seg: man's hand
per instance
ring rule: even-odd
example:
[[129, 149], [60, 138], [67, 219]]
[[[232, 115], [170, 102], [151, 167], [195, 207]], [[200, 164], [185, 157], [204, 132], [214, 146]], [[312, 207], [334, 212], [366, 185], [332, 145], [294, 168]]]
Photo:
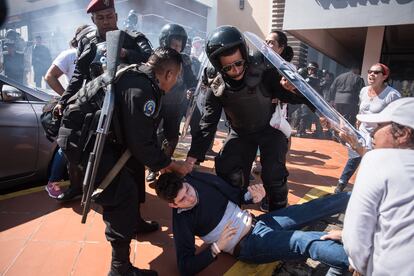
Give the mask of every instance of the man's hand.
[[182, 176], [184, 176], [188, 174], [192, 170], [186, 162], [182, 161], [172, 161], [169, 165], [161, 170], [161, 174], [169, 172], [174, 172], [179, 175]]
[[352, 274], [352, 276], [362, 276], [364, 275], [354, 269], [352, 266], [349, 266], [349, 270]]
[[186, 93], [187, 100], [190, 100], [192, 98], [195, 91], [195, 88], [191, 88], [187, 90]]
[[193, 157], [187, 156], [186, 161], [185, 161], [190, 169], [189, 173], [190, 172], [192, 171], [197, 160], [197, 159]]
[[216, 243], [218, 247], [220, 250], [221, 251], [224, 249], [234, 236], [237, 232], [237, 229], [233, 227], [231, 227], [232, 221], [229, 221], [225, 226], [222, 233], [221, 234], [218, 241]]
[[280, 81], [280, 83], [284, 89], [285, 89], [295, 94], [298, 94], [298, 92], [296, 91], [294, 86], [284, 77], [282, 77]]
[[319, 239], [323, 240], [332, 240], [341, 242], [342, 240], [342, 230], [332, 230], [327, 233], [329, 234], [324, 235]]
[[250, 185], [248, 186], [248, 190], [250, 193], [251, 194], [253, 203], [257, 203], [261, 201], [265, 196], [266, 194], [265, 190], [263, 186], [263, 184], [253, 184], [255, 185]]

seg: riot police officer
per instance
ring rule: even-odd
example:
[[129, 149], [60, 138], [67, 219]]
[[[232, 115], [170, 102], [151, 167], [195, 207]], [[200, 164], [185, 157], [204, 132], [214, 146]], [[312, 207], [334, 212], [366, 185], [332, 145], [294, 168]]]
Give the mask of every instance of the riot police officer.
[[145, 183], [145, 165], [155, 170], [175, 171], [179, 174], [185, 174], [185, 162], [171, 161], [170, 157], [166, 156], [158, 145], [155, 135], [156, 127], [155, 121], [159, 113], [162, 94], [167, 93], [175, 83], [181, 70], [182, 58], [177, 52], [169, 48], [157, 48], [150, 57], [147, 63], [130, 67], [119, 79], [116, 83], [115, 98], [117, 119], [113, 120], [112, 127], [117, 121], [121, 135], [115, 136], [116, 139], [108, 139], [104, 149], [103, 155], [98, 172], [97, 183], [108, 173], [125, 150], [129, 149], [132, 155], [128, 162], [115, 179], [101, 194], [95, 201], [103, 207], [103, 218], [106, 225], [105, 235], [112, 247], [112, 258], [110, 276], [139, 275], [157, 275], [156, 271], [144, 271], [133, 267], [129, 260], [130, 252], [130, 242], [139, 228], [137, 218], [139, 214], [139, 199], [141, 195], [139, 186]]
[[127, 17], [123, 24], [125, 30], [128, 31], [136, 31], [137, 29], [138, 21], [138, 17], [135, 11], [136, 10], [131, 9], [129, 12]]
[[[83, 84], [84, 80], [88, 81], [91, 79], [89, 66], [95, 56], [96, 50], [96, 45], [106, 41], [106, 32], [118, 29], [117, 24], [117, 14], [114, 5], [114, 0], [92, 0], [87, 7], [87, 13], [90, 13], [92, 22], [96, 25], [96, 30], [84, 35], [78, 45], [78, 57], [73, 76], [69, 84], [61, 98], [58, 109], [64, 108], [69, 98], [79, 90]], [[121, 52], [121, 57], [126, 59], [129, 64], [133, 64], [147, 61], [152, 52], [152, 48], [149, 41], [144, 34], [135, 32], [127, 32], [125, 39], [123, 48]]]
[[[183, 70], [181, 75], [177, 82], [168, 94], [166, 94], [163, 100], [160, 118], [162, 125], [159, 126], [158, 135], [159, 142], [164, 145], [165, 152], [168, 156], [172, 156], [178, 142], [179, 136], [179, 130], [180, 124], [188, 103], [186, 90], [197, 86], [197, 81], [192, 70], [191, 58], [183, 52], [188, 40], [187, 33], [183, 27], [177, 24], [166, 24], [161, 30], [159, 41], [160, 46], [172, 48], [182, 55], [183, 63]], [[147, 181], [153, 181], [156, 176], [157, 172], [150, 171], [147, 177]]]
[[[322, 137], [322, 127], [318, 117], [313, 113], [311, 111], [306, 105], [302, 105], [301, 110], [301, 117], [299, 121], [298, 136], [306, 136], [306, 129], [311, 127], [314, 122], [315, 124], [315, 132], [313, 136], [318, 137]], [[308, 62], [307, 69], [307, 76], [306, 80], [309, 84], [317, 93], [321, 94], [320, 80], [318, 76], [319, 65], [315, 62]]]
[[[72, 78], [69, 83], [58, 104], [55, 108], [55, 113], [61, 115], [69, 100], [82, 86], [85, 80], [88, 82], [94, 77], [91, 74], [91, 63], [95, 58], [97, 50], [97, 45], [106, 41], [106, 32], [118, 29], [117, 24], [117, 14], [114, 5], [114, 0], [92, 0], [87, 7], [87, 13], [91, 13], [91, 19], [96, 26], [96, 30], [91, 31], [87, 34], [83, 34], [82, 38], [79, 42], [78, 47], [77, 60], [74, 72]], [[134, 32], [127, 32], [121, 52], [121, 58], [125, 59], [127, 63], [132, 64], [146, 62], [152, 51], [151, 45], [148, 40], [143, 34]], [[81, 194], [81, 186], [83, 175], [73, 164], [69, 164], [69, 168], [71, 184], [67, 190], [56, 199], [63, 201], [71, 200]]]
[[216, 173], [230, 183], [243, 189], [247, 189], [250, 171], [258, 146], [261, 152], [262, 172], [261, 176], [268, 196], [270, 211], [285, 207], [287, 203], [287, 180], [288, 172], [286, 167], [287, 137], [279, 130], [271, 127], [269, 123], [274, 109], [271, 99], [275, 98], [290, 103], [308, 103], [304, 97], [293, 92], [293, 86], [287, 85], [287, 81], [279, 76], [275, 68], [267, 69], [263, 60], [249, 56], [247, 46], [241, 32], [233, 26], [221, 26], [212, 32], [206, 44], [206, 53], [214, 69], [206, 70], [206, 84], [208, 88], [204, 113], [200, 125], [200, 130], [193, 138], [186, 162], [193, 166], [197, 160], [204, 160], [205, 154], [212, 140], [223, 108], [230, 124], [231, 130], [222, 149], [215, 160]]

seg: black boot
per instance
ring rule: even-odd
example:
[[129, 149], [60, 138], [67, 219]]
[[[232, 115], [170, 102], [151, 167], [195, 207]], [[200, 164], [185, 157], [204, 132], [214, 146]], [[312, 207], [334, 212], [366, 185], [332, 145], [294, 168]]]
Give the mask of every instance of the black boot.
[[147, 221], [141, 218], [139, 218], [138, 221], [137, 230], [137, 234], [142, 234], [149, 233], [157, 231], [160, 227], [158, 222], [154, 221]]
[[130, 252], [130, 242], [111, 242], [112, 249], [112, 253], [111, 268], [107, 276], [139, 276], [143, 275], [150, 276], [156, 276], [159, 274], [153, 270], [149, 270], [139, 269], [133, 266], [132, 265], [129, 258]]
[[82, 185], [83, 180], [83, 176], [84, 176], [82, 171], [78, 166], [71, 164], [69, 164], [69, 168], [68, 169], [69, 171], [70, 185], [63, 193], [59, 195], [56, 199], [61, 202], [65, 202], [77, 199], [81, 197], [82, 196], [83, 184]]
[[139, 234], [144, 234], [153, 232], [157, 231], [160, 227], [159, 228], [159, 223], [155, 221], [147, 221], [142, 218], [140, 210], [140, 205], [142, 204], [139, 204], [138, 207], [137, 229], [136, 233]]
[[265, 187], [269, 202], [269, 212], [284, 208], [287, 206], [288, 200], [287, 196], [288, 194], [287, 182], [285, 181], [279, 181], [281, 182], [274, 183], [269, 187]]
[[82, 189], [69, 186], [65, 191], [56, 198], [59, 202], [66, 202], [78, 199], [82, 196]]
[[127, 275], [132, 268], [133, 267], [130, 261], [130, 242], [121, 242], [113, 241], [115, 242], [111, 242], [112, 250], [112, 254], [111, 267], [108, 276], [120, 276]]
[[158, 172], [150, 171], [149, 172], [149, 173], [146, 178], [147, 183], [148, 182], [152, 182], [155, 181], [156, 177], [158, 176]]

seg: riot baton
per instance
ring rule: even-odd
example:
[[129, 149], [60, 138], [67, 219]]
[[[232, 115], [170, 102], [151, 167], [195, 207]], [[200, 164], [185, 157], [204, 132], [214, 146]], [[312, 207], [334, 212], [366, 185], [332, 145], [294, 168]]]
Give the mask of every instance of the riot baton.
[[[280, 73], [284, 77], [297, 88], [299, 92], [309, 100], [324, 117], [328, 120], [332, 127], [338, 131], [343, 131], [348, 135], [355, 138], [362, 146], [365, 146], [365, 141], [361, 134], [336, 110], [325, 101], [303, 78], [297, 71], [292, 64], [288, 63], [268, 46], [261, 38], [250, 32], [244, 32], [244, 35], [250, 43], [256, 47], [272, 64]], [[351, 148], [350, 144], [344, 143], [347, 147]]]
[[184, 139], [187, 133], [195, 108], [197, 104], [197, 99], [201, 89], [202, 89], [202, 75], [204, 71], [204, 70], [209, 64], [209, 62], [207, 56], [205, 55], [202, 60], [199, 71], [197, 76], [198, 82], [196, 88], [191, 97], [186, 111], [186, 119], [183, 126], [181, 133], [180, 140]]
[[124, 32], [120, 30], [106, 32], [107, 50], [106, 54], [107, 56], [107, 74], [109, 78], [107, 87], [104, 87], [105, 95], [96, 132], [96, 138], [93, 150], [90, 153], [83, 183], [84, 192], [81, 203], [83, 207], [82, 219], [81, 222], [85, 223], [90, 210], [91, 200], [98, 168], [104, 147], [106, 137], [108, 133], [112, 118], [115, 103], [115, 99], [113, 81], [115, 77], [119, 61], [120, 53], [123, 44], [124, 36]]

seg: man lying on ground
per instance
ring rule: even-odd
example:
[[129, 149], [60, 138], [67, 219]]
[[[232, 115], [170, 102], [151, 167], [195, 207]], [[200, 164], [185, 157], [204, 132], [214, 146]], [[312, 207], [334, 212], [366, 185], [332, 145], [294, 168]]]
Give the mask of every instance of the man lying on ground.
[[[310, 223], [325, 217], [345, 211], [351, 193], [342, 193], [324, 198], [314, 200], [301, 205], [295, 205], [255, 217], [246, 210], [242, 210], [239, 206], [243, 203], [259, 203], [266, 194], [262, 184], [249, 186], [248, 190], [244, 195], [238, 187], [232, 186], [216, 175], [197, 172], [193, 172], [184, 178], [180, 178], [172, 173], [162, 174], [154, 186], [159, 197], [169, 202], [169, 206], [173, 208], [173, 231], [176, 249], [178, 266], [181, 275], [193, 275], [201, 271], [214, 261], [222, 251], [231, 254], [241, 261], [260, 264], [272, 262], [278, 260], [305, 259], [309, 257], [332, 267], [343, 269], [347, 269], [349, 265], [348, 259], [341, 243], [330, 240], [320, 240], [325, 232], [307, 232], [296, 230]], [[195, 254], [195, 236], [199, 236], [208, 246], [198, 254]]]

